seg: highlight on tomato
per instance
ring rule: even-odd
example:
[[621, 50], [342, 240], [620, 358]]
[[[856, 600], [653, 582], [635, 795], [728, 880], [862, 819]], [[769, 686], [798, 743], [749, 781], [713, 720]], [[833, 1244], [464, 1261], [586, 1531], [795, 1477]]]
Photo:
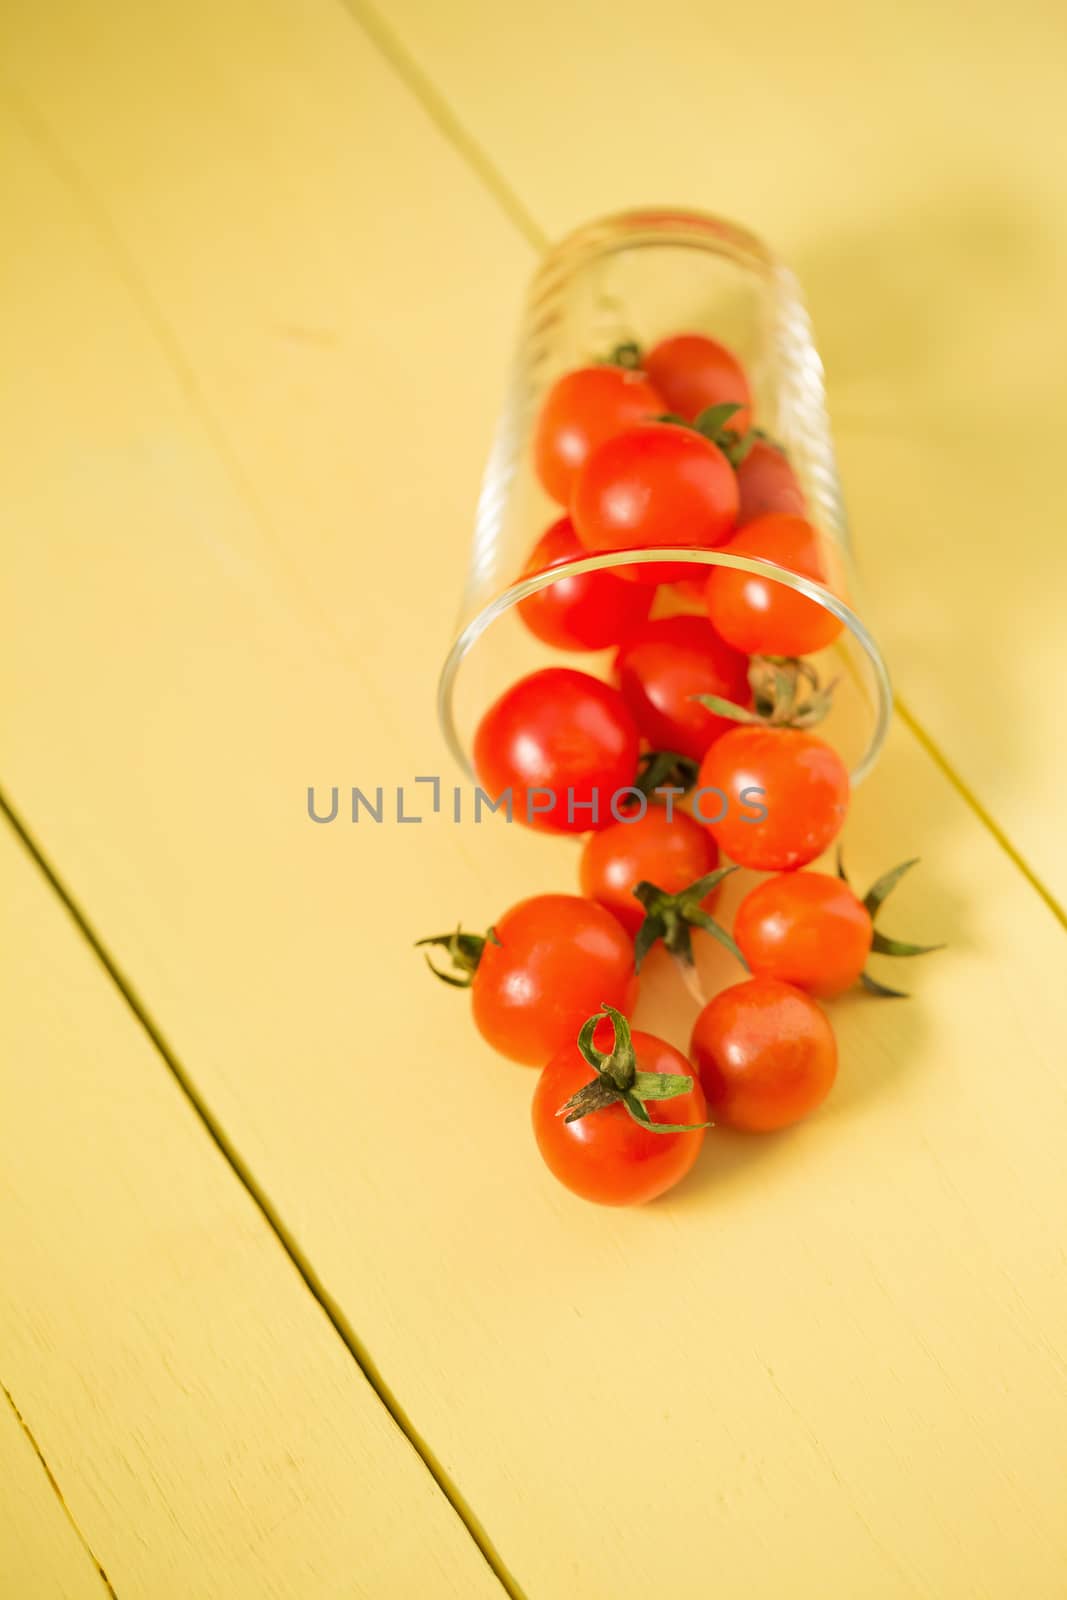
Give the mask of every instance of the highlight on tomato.
[[[814, 653], [831, 645], [842, 632], [843, 622], [819, 603], [768, 576], [726, 567], [714, 567], [707, 580], [706, 603], [709, 617], [719, 635], [736, 650], [754, 654], [796, 657]], [[775, 514], [759, 519], [735, 534], [723, 549], [727, 553], [771, 561], [825, 586], [827, 575], [815, 528], [801, 517]]]
[[619, 792], [634, 786], [640, 748], [636, 725], [618, 689], [574, 668], [552, 667], [535, 672], [514, 683], [485, 711], [474, 737], [474, 765], [480, 782], [495, 801], [509, 802], [509, 816], [527, 825], [548, 832], [582, 833], [613, 821], [612, 801]]
[[488, 1045], [515, 1062], [539, 1067], [566, 1046], [572, 1045], [586, 1019], [604, 1000], [629, 1013], [636, 1002], [638, 985], [632, 940], [616, 918], [602, 906], [577, 895], [544, 894], [522, 900], [503, 914], [484, 936], [459, 930], [418, 940], [418, 947], [444, 950], [451, 970], [441, 970], [427, 953], [426, 960], [434, 974], [449, 986], [470, 989], [474, 1022]]
[[[726, 541], [735, 525], [738, 506], [738, 489], [733, 467], [719, 446], [695, 428], [657, 420], [618, 433], [594, 450], [576, 476], [570, 510], [579, 539], [591, 551], [667, 546], [712, 548]], [[624, 578], [640, 583], [660, 583], [689, 573], [681, 563], [651, 562], [617, 569]]]
[[815, 1110], [826, 1098], [835, 1080], [838, 1060], [836, 1040], [828, 1019], [814, 1000], [804, 992], [772, 978], [755, 977], [720, 991], [701, 1012], [694, 1026], [690, 1053], [697, 1069], [710, 1114], [716, 1124], [747, 1132], [772, 1132], [794, 1124]]
[[[577, 1039], [562, 1047], [544, 1067], [535, 1090], [532, 1107], [533, 1131], [544, 1162], [557, 1179], [580, 1198], [606, 1205], [622, 1206], [646, 1203], [674, 1187], [691, 1169], [700, 1152], [707, 1124], [704, 1094], [686, 1058], [669, 1043], [653, 1035], [634, 1031], [618, 1009], [606, 1004], [584, 1022]], [[615, 1030], [610, 1050], [596, 1047], [605, 1022]]]
[[700, 333], [682, 333], [663, 339], [646, 352], [643, 358], [644, 370], [665, 402], [667, 410], [691, 421], [708, 408], [731, 402], [739, 407], [733, 425], [741, 434], [751, 426], [751, 389], [743, 365], [726, 346], [714, 339]]
[[535, 471], [548, 495], [564, 507], [569, 505], [577, 472], [597, 447], [615, 434], [664, 412], [664, 402], [643, 373], [612, 364], [590, 365], [565, 374], [552, 385], [543, 402], [535, 428], [533, 448]]
[[634, 629], [617, 652], [613, 675], [642, 737], [656, 750], [670, 750], [699, 763], [712, 742], [731, 726], [730, 720], [715, 713], [698, 696], [714, 696], [743, 706], [749, 704], [748, 659], [725, 642], [707, 618], [684, 614], [647, 621]]
[[[625, 581], [612, 569], [567, 576], [523, 599], [516, 608], [526, 627], [541, 640], [562, 650], [594, 651], [618, 644], [647, 618], [655, 594], [654, 588]], [[568, 516], [554, 522], [534, 545], [524, 569], [524, 577], [591, 554], [581, 543]]]
[[882, 905], [907, 871], [917, 864], [917, 858], [906, 861], [880, 877], [861, 900], [849, 886], [839, 861], [838, 877], [807, 870], [771, 877], [751, 890], [737, 906], [733, 934], [753, 973], [786, 982], [819, 998], [832, 998], [859, 983], [875, 995], [901, 998], [905, 992], [883, 985], [865, 969], [871, 953], [895, 957], [914, 957], [940, 949], [941, 945], [921, 945], [891, 938], [875, 927], [875, 919]]
[[708, 827], [721, 850], [736, 864], [760, 870], [789, 871], [808, 865], [832, 843], [844, 826], [850, 795], [849, 774], [837, 750], [809, 730], [827, 711], [831, 690], [822, 690], [813, 667], [802, 661], [753, 662], [754, 709], [750, 710], [709, 696], [710, 709], [742, 723], [713, 742], [700, 767], [692, 802], [694, 816]]

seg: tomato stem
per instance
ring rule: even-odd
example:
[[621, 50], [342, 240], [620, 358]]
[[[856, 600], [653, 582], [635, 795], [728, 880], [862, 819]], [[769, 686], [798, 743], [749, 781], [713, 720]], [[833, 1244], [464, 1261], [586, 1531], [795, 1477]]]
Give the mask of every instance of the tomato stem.
[[426, 937], [415, 942], [415, 949], [427, 946], [443, 948], [447, 951], [453, 969], [452, 973], [443, 971], [435, 965], [427, 953], [424, 958], [430, 969], [439, 980], [452, 987], [468, 988], [472, 985], [486, 942], [500, 944], [495, 928], [490, 927], [485, 936], [463, 932], [460, 925], [452, 933]]
[[740, 466], [758, 441], [769, 443], [785, 457], [786, 451], [763, 428], [753, 427], [742, 433], [733, 425], [736, 415], [745, 408], [740, 404], [725, 402], [703, 409], [692, 421], [675, 413], [664, 413], [655, 420], [688, 428], [699, 433], [721, 451], [735, 470]]
[[798, 657], [754, 656], [750, 663], [748, 675], [753, 694], [753, 706], [749, 708], [713, 695], [701, 694], [690, 697], [717, 715], [743, 724], [779, 728], [803, 729], [812, 727], [824, 719], [830, 709], [837, 679], [823, 686], [816, 670], [810, 662]]
[[[653, 1121], [646, 1108], [646, 1103], [675, 1097], [688, 1093], [694, 1081], [690, 1075], [647, 1073], [638, 1070], [629, 1022], [617, 1009], [605, 1003], [600, 1011], [586, 1020], [578, 1035], [578, 1049], [597, 1075], [558, 1108], [556, 1114], [569, 1123], [616, 1103], [622, 1103], [633, 1120], [649, 1131], [659, 1133], [696, 1131], [711, 1124], [670, 1124]], [[600, 1051], [593, 1041], [599, 1023], [610, 1020], [614, 1031], [611, 1051]]]
[[639, 774], [634, 786], [648, 798], [652, 798], [660, 787], [666, 786], [686, 792], [694, 785], [699, 771], [699, 763], [690, 757], [669, 750], [645, 751], [639, 759]]
[[736, 865], [714, 870], [673, 894], [646, 880], [639, 882], [632, 891], [646, 911], [635, 939], [635, 968], [639, 972], [644, 958], [655, 944], [661, 941], [684, 969], [694, 967], [691, 930], [697, 927], [713, 936], [748, 970], [746, 961], [730, 934], [704, 909], [702, 902], [720, 882], [736, 870]]
[[634, 340], [625, 340], [614, 346], [608, 356], [600, 359], [598, 364], [603, 365], [614, 366], [633, 371], [641, 371], [643, 362], [643, 353], [638, 342]]

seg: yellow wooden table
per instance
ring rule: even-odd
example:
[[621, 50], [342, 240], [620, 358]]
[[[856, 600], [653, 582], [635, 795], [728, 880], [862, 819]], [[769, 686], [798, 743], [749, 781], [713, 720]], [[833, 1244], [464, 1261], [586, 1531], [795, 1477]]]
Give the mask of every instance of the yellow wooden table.
[[[1065, 27], [1055, 5], [708, 7], [398, 0], [385, 11], [327, 0], [21, 0], [6, 7], [2, 78], [4, 622], [0, 1197], [0, 1596], [164, 1600], [527, 1595], [532, 1600], [1059, 1597], [1067, 1593], [1063, 1237], [1067, 1035], [1059, 680], [1067, 665], [1062, 471]], [[511, 829], [311, 829], [303, 811], [308, 783], [401, 783], [444, 763], [431, 703], [522, 289], [542, 242], [589, 215], [647, 199], [692, 204], [745, 218], [797, 264], [813, 305], [860, 557], [904, 705], [877, 776], [858, 794], [849, 842], [857, 879], [915, 853], [925, 869], [900, 890], [899, 927], [951, 941], [900, 1007], [847, 999], [835, 1011], [846, 1065], [824, 1115], [760, 1149], [720, 1137], [692, 1183], [647, 1212], [612, 1215], [573, 1202], [542, 1170], [524, 1126], [532, 1078], [493, 1059], [455, 996], [422, 983], [410, 939], [458, 916], [477, 927], [534, 884], [572, 886], [566, 849]]]

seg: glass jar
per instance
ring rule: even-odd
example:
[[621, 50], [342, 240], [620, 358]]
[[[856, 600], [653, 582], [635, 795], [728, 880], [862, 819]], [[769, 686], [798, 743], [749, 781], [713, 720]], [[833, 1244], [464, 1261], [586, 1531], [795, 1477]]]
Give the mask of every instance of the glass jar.
[[[822, 368], [797, 280], [758, 238], [731, 223], [688, 211], [641, 209], [585, 225], [546, 254], [531, 284], [504, 405], [483, 480], [456, 635], [439, 680], [439, 718], [450, 751], [469, 777], [474, 732], [483, 713], [511, 682], [540, 667], [563, 664], [609, 679], [613, 652], [573, 654], [552, 650], [527, 630], [515, 608], [526, 596], [569, 575], [655, 560], [690, 565], [696, 578], [721, 565], [758, 573], [816, 600], [845, 624], [833, 646], [812, 659], [823, 681], [836, 681], [832, 710], [818, 731], [842, 754], [855, 785], [871, 771], [885, 737], [892, 705], [885, 663], [858, 610], [852, 554], [826, 410]], [[522, 575], [537, 537], [563, 513], [542, 490], [531, 465], [533, 429], [545, 391], [566, 370], [602, 359], [622, 344], [645, 346], [677, 332], [703, 332], [723, 342], [741, 358], [752, 384], [755, 421], [783, 446], [807, 499], [808, 517], [818, 532], [827, 588], [771, 563], [714, 549], [680, 548], [601, 552], [528, 576]]]

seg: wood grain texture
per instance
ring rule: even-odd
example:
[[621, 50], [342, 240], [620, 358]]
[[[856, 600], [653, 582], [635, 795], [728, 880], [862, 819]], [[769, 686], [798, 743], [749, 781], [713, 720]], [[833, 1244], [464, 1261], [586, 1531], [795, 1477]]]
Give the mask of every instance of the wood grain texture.
[[[0, 970], [0, 1372], [81, 1534], [122, 1600], [306, 1596], [405, 1600], [414, 1593], [488, 1600], [503, 1593], [466, 1531], [338, 1338], [47, 882], [5, 823], [0, 834], [3, 966]], [[0, 1394], [0, 1589], [6, 1600], [108, 1594], [97, 1571], [80, 1558], [72, 1528], [33, 1451]]]
[[1008, 10], [990, 0], [959, 6], [840, 4], [835, 0], [710, 11], [700, 0], [679, 0], [661, 26], [641, 0], [552, 0], [524, 11], [485, 0], [387, 0], [381, 7], [352, 0], [451, 109], [530, 225], [554, 238], [595, 214], [649, 201], [695, 205], [746, 222], [775, 244], [800, 274], [813, 311], [850, 512], [867, 584], [867, 607], [902, 695], [968, 787], [1062, 904], [1067, 904], [1067, 838], [1060, 823], [1067, 772], [1048, 689], [1067, 675], [1063, 604], [1067, 589], [1067, 478], [1057, 467], [1067, 361], [1067, 313], [1061, 288], [1067, 249], [1067, 18], [1050, 0], [1025, 0]]
[[[837, 1008], [845, 1067], [832, 1105], [809, 1129], [755, 1146], [716, 1137], [696, 1178], [673, 1199], [637, 1215], [607, 1215], [570, 1200], [541, 1169], [526, 1125], [531, 1076], [497, 1061], [473, 1034], [463, 999], [425, 984], [410, 940], [456, 919], [482, 926], [518, 895], [574, 883], [568, 847], [501, 827], [310, 825], [303, 809], [307, 784], [402, 784], [444, 761], [432, 719], [432, 683], [460, 580], [474, 493], [531, 249], [345, 13], [328, 5], [249, 4], [63, 9], [23, 22], [10, 59], [17, 97], [6, 203], [22, 247], [4, 329], [21, 379], [8, 430], [12, 573], [23, 603], [0, 639], [0, 664], [27, 689], [7, 711], [6, 768], [12, 795], [418, 1427], [532, 1600], [785, 1594], [1054, 1600], [1063, 1574], [1064, 1299], [1058, 1216], [1064, 1134], [1062, 930], [906, 731], [898, 728], [876, 781], [860, 794], [849, 846], [858, 880], [921, 851], [926, 875], [902, 889], [893, 927], [953, 946], [913, 980], [922, 997], [905, 1006]], [[687, 1004], [663, 976], [648, 986], [644, 1017], [685, 1040]]]
[[108, 1600], [107, 1583], [71, 1521], [62, 1501], [8, 1397], [0, 1391], [0, 1593], [15, 1600], [33, 1596], [33, 1600]]

